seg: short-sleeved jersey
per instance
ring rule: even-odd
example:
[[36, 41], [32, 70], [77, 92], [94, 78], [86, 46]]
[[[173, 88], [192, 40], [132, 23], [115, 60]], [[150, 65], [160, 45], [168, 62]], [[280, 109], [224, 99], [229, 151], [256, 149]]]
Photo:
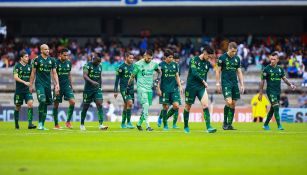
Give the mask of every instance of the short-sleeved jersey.
[[189, 66], [189, 70], [187, 79], [187, 83], [186, 87], [189, 89], [194, 89], [204, 88], [204, 86], [202, 82], [204, 79], [206, 82], [207, 78], [207, 74], [209, 70], [211, 65], [209, 61], [205, 60], [201, 60], [199, 56], [196, 56], [190, 60]]
[[47, 57], [45, 60], [40, 54], [37, 58], [35, 58], [32, 64], [32, 68], [35, 68], [36, 70], [36, 78], [35, 83], [36, 85], [40, 85], [47, 88], [51, 88], [51, 71], [56, 68], [55, 61], [55, 59], [51, 57]]
[[[31, 71], [32, 71], [31, 65], [28, 64], [24, 65], [19, 62], [17, 63], [16, 63], [14, 67], [13, 72], [14, 76], [16, 73], [20, 79], [24, 81], [29, 82], [30, 80]], [[28, 92], [29, 92], [29, 87], [24, 84], [17, 81], [16, 82], [16, 88], [15, 92], [21, 93]]]
[[262, 73], [262, 77], [261, 75], [262, 80], [266, 80], [267, 84], [267, 90], [266, 90], [268, 94], [280, 95], [281, 91], [281, 79], [285, 76], [285, 72], [284, 71], [280, 66], [276, 66], [274, 67], [270, 65], [269, 65], [265, 67]]
[[[116, 92], [118, 92], [118, 82], [120, 86], [120, 91], [125, 91], [127, 89], [128, 83], [128, 82], [133, 71], [134, 66], [133, 64], [129, 65], [125, 63], [122, 63], [118, 68], [116, 72], [116, 80], [114, 88], [115, 93]], [[133, 81], [130, 85], [130, 87], [133, 87], [134, 85]], [[134, 89], [132, 88], [131, 88], [132, 90]]]
[[89, 62], [83, 66], [83, 71], [87, 71], [88, 73], [89, 78], [94, 81], [100, 84], [99, 85], [98, 87], [97, 87], [93, 85], [89, 82], [85, 80], [84, 92], [85, 91], [95, 91], [101, 88], [101, 79], [102, 69], [100, 64], [96, 66], [91, 62]]
[[56, 69], [58, 76], [59, 81], [60, 89], [65, 89], [69, 87], [70, 87], [70, 82], [71, 84], [69, 77], [71, 71], [72, 65], [70, 61], [68, 60], [66, 60], [62, 62], [60, 59], [56, 59]]
[[157, 69], [158, 71], [158, 63], [156, 63], [152, 61], [150, 63], [146, 63], [144, 59], [142, 59], [135, 63], [133, 73], [137, 78], [137, 90], [139, 90], [145, 92], [151, 92], [152, 90], [154, 75], [154, 73]]
[[237, 68], [238, 70], [241, 66], [240, 59], [238, 56], [230, 57], [229, 57], [227, 53], [225, 53], [219, 57], [218, 62], [218, 66], [221, 67], [221, 73], [222, 71], [221, 80], [223, 86], [233, 85], [237, 85], [238, 81], [237, 76]]
[[161, 91], [165, 93], [168, 92], [176, 92], [178, 89], [178, 85], [176, 79], [176, 74], [179, 73], [178, 66], [179, 65], [175, 62], [165, 63], [167, 62], [163, 61], [159, 64], [160, 69], [162, 73], [161, 79], [160, 86]]

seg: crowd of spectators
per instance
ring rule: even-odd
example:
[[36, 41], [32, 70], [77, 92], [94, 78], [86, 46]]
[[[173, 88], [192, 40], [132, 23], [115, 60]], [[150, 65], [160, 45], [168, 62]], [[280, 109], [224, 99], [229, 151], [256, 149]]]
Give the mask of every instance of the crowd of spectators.
[[[190, 38], [162, 37], [134, 38], [127, 42], [122, 42], [123, 38], [92, 38], [81, 44], [77, 39], [61, 38], [51, 38], [47, 43], [50, 48], [50, 55], [56, 57], [59, 50], [65, 47], [69, 48], [71, 55], [71, 60], [75, 69], [81, 69], [84, 64], [90, 59], [93, 54], [97, 54], [103, 58], [102, 63], [103, 69], [107, 71], [113, 71], [123, 60], [124, 51], [130, 51], [139, 59], [143, 52], [149, 48], [154, 50], [154, 61], [159, 62], [163, 56], [163, 52], [164, 48], [171, 48], [180, 54], [181, 60], [180, 64], [183, 69], [187, 67], [190, 59], [195, 55], [197, 55], [204, 45], [210, 45], [216, 49], [217, 57], [226, 51], [229, 40], [238, 42], [238, 55], [241, 59], [243, 69], [247, 71], [250, 65], [255, 65], [259, 70], [269, 64], [269, 54], [273, 51], [278, 51], [280, 54], [280, 64], [285, 70], [291, 78], [303, 77], [307, 79], [307, 35], [287, 37], [275, 37], [271, 36], [263, 37], [256, 37], [252, 35], [244, 37], [228, 37], [228, 39], [221, 37], [196, 37]], [[35, 37], [30, 38], [7, 38], [0, 42], [0, 68], [12, 67], [18, 59], [18, 54], [22, 49], [29, 53], [31, 59], [35, 58], [40, 52], [39, 46], [43, 41]]]

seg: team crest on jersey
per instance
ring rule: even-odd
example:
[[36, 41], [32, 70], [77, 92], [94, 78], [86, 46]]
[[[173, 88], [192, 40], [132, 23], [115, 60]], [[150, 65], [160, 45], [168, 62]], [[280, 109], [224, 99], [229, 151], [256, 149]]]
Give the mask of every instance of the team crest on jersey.
[[49, 64], [51, 64], [51, 61], [49, 61]]
[[69, 68], [70, 67], [67, 63], [67, 68]]
[[174, 70], [175, 69], [175, 65], [173, 65]]
[[222, 63], [222, 60], [217, 61], [220, 63]]
[[281, 69], [277, 69], [279, 70], [280, 73], [281, 71]]
[[122, 69], [119, 69], [118, 72], [122, 72]]
[[35, 65], [37, 65], [37, 62], [35, 62]]
[[267, 76], [267, 72], [266, 74], [264, 71], [263, 76]]
[[208, 66], [206, 64], [205, 69], [208, 69]]
[[238, 62], [236, 58], [235, 60], [236, 64]]
[[30, 67], [28, 67], [28, 71], [30, 71]]

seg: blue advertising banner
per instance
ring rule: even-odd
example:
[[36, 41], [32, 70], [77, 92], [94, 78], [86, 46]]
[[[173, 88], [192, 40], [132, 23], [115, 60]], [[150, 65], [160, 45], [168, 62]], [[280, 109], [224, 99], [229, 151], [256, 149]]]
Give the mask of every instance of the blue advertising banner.
[[284, 122], [294, 123], [298, 123], [307, 122], [307, 109], [305, 108], [281, 108], [280, 111], [281, 120]]

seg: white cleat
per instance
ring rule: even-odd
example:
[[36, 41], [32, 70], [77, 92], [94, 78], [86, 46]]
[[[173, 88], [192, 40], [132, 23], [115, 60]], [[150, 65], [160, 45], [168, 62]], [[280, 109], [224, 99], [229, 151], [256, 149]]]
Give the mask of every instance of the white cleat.
[[80, 125], [80, 130], [82, 131], [86, 131], [86, 129], [84, 125]]

